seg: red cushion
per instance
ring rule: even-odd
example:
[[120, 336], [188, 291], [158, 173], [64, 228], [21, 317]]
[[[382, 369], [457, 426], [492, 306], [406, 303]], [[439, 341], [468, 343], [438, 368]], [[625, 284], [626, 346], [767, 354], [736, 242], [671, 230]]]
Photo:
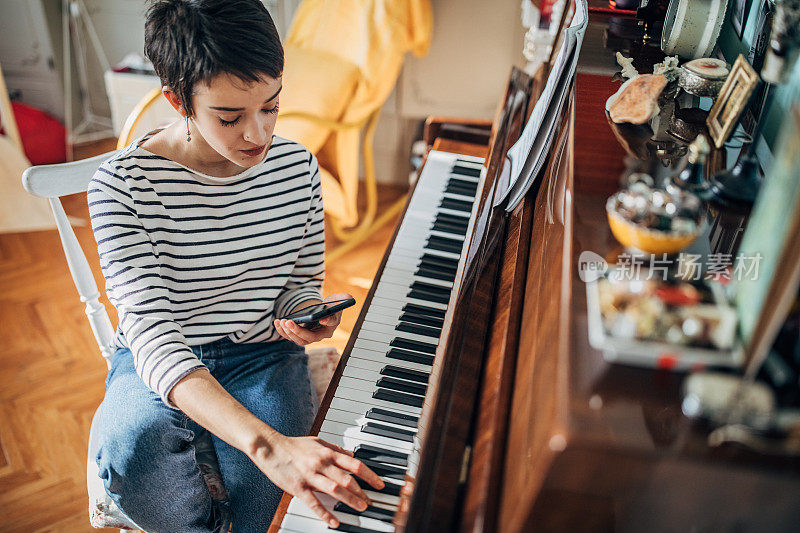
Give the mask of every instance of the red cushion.
[[25, 155], [33, 165], [59, 163], [66, 161], [66, 128], [55, 118], [43, 111], [23, 103], [12, 102], [12, 107], [22, 141]]

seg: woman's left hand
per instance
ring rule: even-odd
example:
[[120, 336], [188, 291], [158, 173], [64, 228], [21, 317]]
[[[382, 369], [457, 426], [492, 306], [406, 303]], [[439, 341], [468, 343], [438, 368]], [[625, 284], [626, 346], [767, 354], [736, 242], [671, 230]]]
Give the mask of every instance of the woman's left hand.
[[[285, 319], [278, 319], [274, 320], [274, 326], [279, 334], [283, 337], [294, 342], [298, 345], [303, 346], [323, 339], [332, 337], [333, 333], [340, 323], [342, 310], [332, 315], [319, 320], [320, 327], [314, 330], [310, 330], [305, 328], [291, 320]], [[322, 300], [323, 302], [339, 300], [351, 298], [351, 295], [344, 293], [337, 293], [328, 296]]]

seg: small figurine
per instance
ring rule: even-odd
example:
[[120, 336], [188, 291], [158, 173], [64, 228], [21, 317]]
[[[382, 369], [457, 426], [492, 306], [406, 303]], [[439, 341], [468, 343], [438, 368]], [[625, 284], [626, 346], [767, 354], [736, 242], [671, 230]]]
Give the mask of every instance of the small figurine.
[[617, 93], [610, 100], [609, 113], [612, 120], [616, 123], [626, 122], [633, 124], [643, 124], [647, 122], [658, 113], [657, 99], [668, 82], [664, 75], [644, 74], [625, 82]]
[[677, 174], [672, 177], [668, 186], [668, 190], [671, 186], [682, 190], [694, 193], [702, 197], [706, 192], [708, 188], [708, 184], [705, 178], [705, 166], [708, 154], [710, 150], [710, 146], [705, 136], [700, 133], [689, 146], [686, 166]]

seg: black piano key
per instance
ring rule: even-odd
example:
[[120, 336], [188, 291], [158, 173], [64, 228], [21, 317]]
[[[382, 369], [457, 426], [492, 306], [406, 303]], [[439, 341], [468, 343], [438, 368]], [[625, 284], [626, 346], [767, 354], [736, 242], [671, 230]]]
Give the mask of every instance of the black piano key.
[[450, 253], [460, 255], [462, 248], [459, 246], [447, 244], [437, 240], [431, 237], [425, 242], [424, 249], [427, 250], [436, 250]]
[[387, 357], [389, 358], [431, 366], [433, 365], [434, 358], [433, 356], [401, 349], [393, 348], [387, 352]]
[[[456, 273], [446, 270], [422, 264], [420, 264], [414, 274], [416, 277], [421, 278], [427, 277], [432, 279], [436, 279], [453, 283], [455, 279]], [[451, 288], [447, 289], [451, 291]]]
[[403, 481], [405, 478], [406, 473], [405, 469], [373, 461], [363, 458], [362, 463], [376, 473], [380, 477]]
[[427, 389], [427, 384], [421, 384], [417, 382], [412, 382], [392, 377], [383, 377], [378, 379], [377, 384], [379, 388], [394, 390], [410, 394], [416, 394], [414, 395], [424, 396]]
[[432, 258], [433, 256], [426, 254], [419, 260], [418, 266], [439, 271], [455, 274], [458, 266], [457, 262], [450, 263], [445, 261], [438, 261]]
[[435, 338], [439, 338], [441, 332], [441, 328], [437, 328], [404, 322], [400, 322], [396, 327], [396, 330]]
[[463, 246], [463, 242], [439, 236], [433, 235], [427, 239], [425, 248], [448, 252], [456, 254], [460, 254]]
[[467, 188], [471, 188], [477, 191], [478, 183], [473, 181], [464, 179], [456, 176], [452, 174], [448, 181], [448, 185], [454, 185], [458, 187]]
[[361, 460], [369, 460], [387, 464], [399, 466], [404, 468], [408, 466], [408, 454], [383, 448], [377, 445], [363, 444], [359, 444], [354, 449], [354, 458]]
[[462, 236], [466, 235], [466, 228], [462, 228], [447, 224], [445, 223], [435, 222], [431, 229], [438, 232], [453, 235]]
[[428, 263], [432, 265], [437, 265], [446, 268], [454, 270], [458, 269], [458, 260], [453, 258], [448, 258], [425, 252], [422, 256], [419, 261]]
[[399, 496], [400, 494], [401, 485], [387, 482], [383, 489], [378, 490], [373, 487], [368, 483], [360, 478], [354, 476], [354, 479], [358, 482], [359, 486], [363, 489], [388, 495]]
[[369, 422], [361, 426], [361, 432], [381, 436], [405, 442], [413, 442], [414, 432], [388, 426], [372, 422]]
[[[379, 374], [389, 376], [396, 377], [421, 383], [428, 384], [429, 373], [405, 368], [392, 365], [386, 365], [381, 370]], [[403, 415], [414, 419], [418, 418], [411, 415]]]
[[[415, 273], [417, 276], [416, 272], [420, 272], [419, 277], [425, 277], [426, 274], [435, 274], [438, 276], [444, 276], [448, 278], [452, 278], [453, 281], [456, 275], [456, 271], [453, 271], [436, 266], [421, 262], [420, 262]], [[428, 276], [434, 279], [443, 279], [442, 277], [438, 277]], [[452, 290], [449, 287], [448, 290]]]
[[436, 219], [431, 229], [436, 229], [437, 227], [441, 227], [446, 228], [460, 236], [466, 234], [468, 227], [468, 221], [466, 218], [464, 224], [457, 224], [452, 222]]
[[418, 304], [405, 304], [402, 309], [405, 312], [409, 312], [414, 313], [420, 315], [429, 316], [437, 318], [443, 319], [447, 311]]
[[394, 390], [381, 388], [379, 388], [372, 394], [373, 398], [414, 407], [422, 407], [424, 397], [417, 395], [409, 394]]
[[434, 279], [451, 282], [455, 280], [455, 275], [445, 271], [432, 270], [428, 268], [419, 267], [415, 272], [414, 275], [420, 277]]
[[439, 213], [437, 215], [435, 221], [448, 222], [446, 223], [462, 225], [466, 228], [469, 222], [469, 218], [468, 217], [445, 213]]
[[463, 186], [452, 182], [447, 185], [445, 189], [445, 193], [455, 194], [473, 198], [477, 187], [471, 187]]
[[428, 316], [409, 312], [405, 312], [401, 315], [400, 320], [402, 321], [420, 324], [439, 328], [443, 328], [443, 320]]
[[444, 222], [434, 222], [433, 226], [431, 226], [431, 231], [435, 231], [449, 235], [452, 235], [456, 237], [463, 237], [466, 233], [466, 228], [452, 224]]
[[477, 178], [480, 177], [481, 172], [480, 168], [478, 168], [457, 164], [452, 167], [451, 173], [458, 174]]
[[435, 235], [431, 235], [428, 240], [432, 242], [437, 242], [448, 245], [456, 247], [460, 251], [463, 244], [463, 241], [456, 238], [452, 238], [443, 236]]
[[450, 292], [451, 292], [450, 288], [440, 286], [429, 283], [422, 281], [415, 281], [411, 284], [410, 288], [415, 290], [419, 290], [435, 294], [445, 295], [449, 296]]
[[472, 208], [472, 202], [457, 200], [450, 198], [443, 198], [439, 206], [439, 207], [467, 213], [471, 212]]
[[[446, 281], [448, 280], [453, 281], [455, 278], [457, 271], [443, 268], [433, 265], [429, 264], [426, 262], [420, 262], [417, 268], [421, 272], [429, 274], [435, 274], [447, 277]], [[443, 279], [438, 277], [432, 279]], [[419, 277], [424, 277], [421, 273]], [[452, 289], [448, 287], [448, 291]]]
[[442, 220], [438, 218], [434, 221], [434, 227], [438, 225], [445, 227], [450, 228], [460, 234], [465, 234], [468, 228], [469, 220], [465, 218], [463, 223], [458, 223], [447, 220]]
[[468, 183], [464, 181], [456, 179], [450, 179], [445, 187], [445, 192], [453, 191], [457, 194], [463, 194], [471, 197], [474, 195], [471, 193], [477, 189], [477, 184], [473, 183]]
[[390, 342], [391, 346], [395, 347], [429, 354], [433, 355], [436, 351], [437, 344], [400, 337], [397, 337]]
[[412, 290], [407, 293], [407, 297], [425, 301], [445, 304], [449, 302], [449, 295], [446, 296], [437, 294], [432, 294], [428, 292], [417, 290]]
[[380, 408], [370, 408], [367, 412], [365, 416], [368, 419], [392, 423], [415, 428], [419, 421], [419, 417], [409, 414], [396, 412]]
[[358, 511], [341, 502], [337, 502], [334, 507], [334, 511], [352, 515], [375, 519], [387, 522], [391, 522], [394, 516], [394, 512], [388, 509], [372, 506], [368, 506], [365, 511]]

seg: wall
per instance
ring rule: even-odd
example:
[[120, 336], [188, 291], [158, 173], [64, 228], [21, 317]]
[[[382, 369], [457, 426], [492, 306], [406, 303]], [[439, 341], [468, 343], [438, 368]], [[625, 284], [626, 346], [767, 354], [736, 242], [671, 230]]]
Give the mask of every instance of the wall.
[[[431, 0], [434, 13], [434, 38], [428, 57], [416, 58], [409, 54], [396, 89], [383, 108], [375, 139], [375, 154], [378, 179], [384, 182], [407, 183], [411, 142], [419, 136], [422, 122], [429, 114], [492, 119], [512, 65], [524, 64], [522, 55], [523, 37], [518, 0], [486, 2], [482, 0]], [[113, 66], [127, 54], [133, 52], [142, 53], [145, 0], [82, 0], [96, 29], [109, 63]], [[61, 0], [40, 0], [44, 7], [53, 45], [53, 54], [59, 76], [63, 80], [61, 37]], [[90, 53], [90, 97], [94, 110], [101, 115], [110, 116], [102, 68]], [[282, 37], [288, 30], [292, 15], [301, 0], [262, 0], [270, 11]], [[73, 102], [74, 123], [80, 122], [80, 107]], [[72, 94], [78, 94], [75, 85]]]
[[[800, 60], [794, 66], [788, 83], [773, 90], [771, 105], [767, 115], [767, 122], [764, 128], [762, 141], [758, 154], [762, 160], [770, 157], [770, 153], [766, 152], [767, 147], [771, 151], [782, 120], [792, 105], [800, 103]], [[738, 38], [731, 22], [731, 12], [735, 2], [729, 1], [728, 12], [718, 43], [727, 61], [732, 64], [740, 53], [747, 57], [749, 49], [754, 38], [755, 29], [761, 5], [767, 0], [747, 0], [749, 4], [742, 39]]]

